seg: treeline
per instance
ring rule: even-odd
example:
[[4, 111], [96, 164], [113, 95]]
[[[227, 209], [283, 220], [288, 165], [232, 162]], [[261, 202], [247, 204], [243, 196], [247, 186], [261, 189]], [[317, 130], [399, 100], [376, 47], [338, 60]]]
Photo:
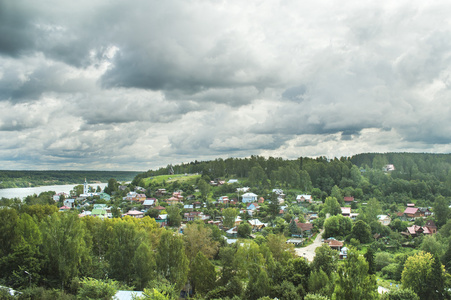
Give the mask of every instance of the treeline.
[[80, 184], [84, 182], [86, 177], [87, 182], [95, 181], [106, 182], [111, 178], [115, 178], [119, 181], [130, 181], [140, 172], [124, 171], [69, 171], [65, 170], [47, 171], [38, 171], [26, 170], [22, 171], [12, 170], [0, 170], [0, 188], [7, 188], [30, 187], [52, 185], [75, 184]]
[[[128, 217], [122, 218], [104, 219], [89, 217], [79, 218], [77, 214], [69, 212], [60, 213], [55, 205], [21, 205], [10, 203], [9, 207], [0, 208], [0, 269], [0, 285], [12, 287], [21, 290], [22, 294], [18, 299], [41, 299], [45, 293], [57, 289], [60, 295], [48, 299], [73, 299], [90, 298], [109, 299], [112, 295], [93, 296], [106, 284], [114, 288], [144, 290], [166, 296], [147, 299], [177, 299], [181, 291], [195, 293], [198, 299], [232, 298], [237, 299], [256, 299], [269, 295], [283, 299], [300, 299], [309, 292], [309, 278], [312, 268], [304, 259], [295, 257], [293, 246], [285, 244], [285, 238], [281, 235], [270, 234], [265, 237], [261, 236], [255, 241], [247, 240], [240, 244], [227, 245], [220, 230], [215, 226], [198, 221], [188, 224], [181, 235], [169, 229], [160, 228], [150, 216], [138, 219]], [[370, 287], [374, 294], [375, 280]]]
[[[177, 174], [192, 173], [199, 173], [205, 178], [212, 180], [220, 178], [240, 178], [243, 185], [247, 184], [254, 187], [275, 188], [294, 188], [309, 192], [320, 190], [322, 201], [330, 194], [334, 185], [341, 189], [343, 196], [353, 196], [361, 200], [367, 200], [375, 196], [382, 201], [391, 203], [395, 201], [406, 203], [411, 199], [418, 199], [427, 202], [433, 202], [436, 197], [440, 195], [447, 197], [451, 196], [451, 154], [386, 153], [384, 154], [368, 153], [353, 156], [329, 159], [325, 157], [311, 158], [301, 157], [294, 160], [285, 160], [281, 158], [253, 156], [249, 158], [238, 158], [218, 159], [211, 161], [196, 161], [148, 171], [137, 175], [133, 181], [136, 186], [142, 183], [142, 179], [158, 175], [166, 175], [172, 171]], [[383, 169], [386, 164], [393, 164], [396, 170], [388, 172]]]

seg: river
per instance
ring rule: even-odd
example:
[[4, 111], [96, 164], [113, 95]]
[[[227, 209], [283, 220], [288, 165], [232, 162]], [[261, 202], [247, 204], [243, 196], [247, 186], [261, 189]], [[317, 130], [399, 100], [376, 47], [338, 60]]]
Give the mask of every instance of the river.
[[[54, 191], [57, 193], [63, 192], [68, 194], [77, 184], [71, 185], [56, 185], [44, 186], [25, 188], [14, 188], [0, 189], [0, 198], [4, 197], [5, 198], [18, 198], [23, 199], [27, 196], [35, 194], [39, 195], [40, 193], [48, 191]], [[102, 190], [107, 186], [107, 183], [96, 183], [92, 184], [88, 184], [95, 189], [100, 186]]]

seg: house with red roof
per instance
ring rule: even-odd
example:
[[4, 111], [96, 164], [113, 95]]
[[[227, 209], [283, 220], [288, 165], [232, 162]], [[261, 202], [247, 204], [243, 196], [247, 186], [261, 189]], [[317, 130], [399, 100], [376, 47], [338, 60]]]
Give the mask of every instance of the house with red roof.
[[406, 232], [402, 232], [403, 235], [415, 237], [422, 235], [432, 235], [436, 233], [437, 232], [437, 228], [435, 224], [432, 220], [428, 220], [424, 226], [412, 225], [414, 226], [407, 227], [407, 231]]
[[132, 210], [130, 210], [130, 211], [122, 215], [123, 216], [130, 216], [134, 218], [142, 218], [144, 217], [144, 213], [140, 211]]
[[344, 197], [344, 202], [346, 203], [350, 203], [354, 202], [354, 197]]
[[419, 208], [411, 207], [407, 207], [404, 212], [404, 215], [408, 217], [409, 218], [413, 218], [420, 217], [420, 213]]

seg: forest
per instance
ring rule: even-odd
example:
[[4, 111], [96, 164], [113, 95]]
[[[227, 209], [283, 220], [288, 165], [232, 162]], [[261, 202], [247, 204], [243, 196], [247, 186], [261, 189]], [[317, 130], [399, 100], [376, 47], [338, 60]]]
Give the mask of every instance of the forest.
[[53, 185], [76, 184], [84, 182], [85, 178], [89, 182], [93, 181], [102, 182], [107, 182], [110, 178], [114, 178], [120, 181], [131, 181], [139, 172], [121, 171], [70, 171], [66, 170], [40, 171], [26, 170], [22, 171], [12, 170], [0, 170], [0, 189], [5, 188], [16, 188], [31, 187]]
[[[17, 199], [1, 199], [0, 207], [0, 284], [21, 291], [18, 296], [2, 295], [8, 299], [112, 299], [117, 290], [144, 291], [140, 299], [177, 299], [181, 296], [200, 299], [450, 299], [451, 275], [451, 228], [450, 213], [451, 179], [451, 155], [441, 154], [392, 153], [368, 153], [355, 156], [329, 159], [324, 157], [289, 160], [259, 157], [219, 159], [212, 161], [185, 163], [137, 174], [125, 190], [120, 189], [117, 180], [110, 178], [104, 191], [111, 195], [109, 202], [98, 198], [86, 199], [85, 206], [78, 206], [66, 212], [59, 212], [63, 199], [54, 203], [49, 192], [29, 197], [22, 202]], [[331, 237], [344, 243], [348, 250], [346, 259], [339, 258], [339, 252], [324, 244], [316, 249], [314, 259], [310, 262], [296, 253], [321, 233], [324, 239]], [[236, 190], [245, 186], [264, 200], [251, 217]], [[254, 232], [248, 222], [242, 222], [237, 228], [237, 242], [229, 242], [224, 231], [232, 227], [238, 215], [244, 221], [257, 218], [268, 226]], [[138, 188], [149, 198], [155, 199], [164, 210], [146, 209], [140, 202], [125, 200], [125, 196]], [[79, 217], [79, 213], [100, 203], [111, 206], [114, 218]], [[200, 203], [194, 210], [222, 223], [223, 228], [201, 219], [187, 221], [184, 217], [192, 211], [185, 206]], [[438, 232], [429, 235], [406, 236], [407, 227], [421, 227], [434, 222]], [[408, 205], [426, 208], [432, 212], [429, 216], [408, 218], [402, 213]], [[170, 195], [182, 191], [183, 203], [168, 205], [165, 197], [156, 192], [162, 188]], [[307, 234], [298, 228], [297, 223], [306, 223], [312, 214], [313, 233]], [[295, 246], [286, 242], [293, 236], [304, 236], [304, 246]], [[295, 196], [300, 194], [311, 194], [313, 203], [298, 203]], [[143, 211], [146, 216], [138, 219], [122, 215], [130, 210]], [[347, 207], [357, 214], [355, 219], [342, 216], [341, 207]], [[283, 189], [285, 196], [283, 203], [272, 193], [273, 189]], [[390, 225], [382, 225], [378, 220], [379, 215], [391, 216]], [[228, 204], [218, 203], [217, 199], [223, 195], [235, 201]], [[163, 228], [158, 221], [166, 213], [168, 222]], [[344, 197], [354, 197], [351, 205], [344, 202]], [[388, 292], [380, 295], [377, 287], [386, 288]], [[233, 184], [216, 184], [236, 178]], [[386, 165], [393, 165], [394, 169], [387, 170]]]

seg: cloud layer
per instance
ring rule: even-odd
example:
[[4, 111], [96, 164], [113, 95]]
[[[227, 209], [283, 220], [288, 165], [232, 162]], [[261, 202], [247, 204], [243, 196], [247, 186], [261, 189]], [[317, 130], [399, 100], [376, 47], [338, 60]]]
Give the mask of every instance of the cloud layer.
[[0, 2], [0, 161], [3, 169], [105, 169], [144, 170], [168, 164], [208, 159], [257, 155], [291, 158], [302, 156], [346, 156], [369, 151], [398, 151], [451, 152], [451, 113], [449, 107], [451, 76], [451, 4], [446, 1], [403, 1], [375, 3], [364, 1], [301, 3], [297, 1], [218, 1], [198, 0], [136, 1], [114, 0], [74, 1], [47, 0], [41, 1], [18, 0]]

